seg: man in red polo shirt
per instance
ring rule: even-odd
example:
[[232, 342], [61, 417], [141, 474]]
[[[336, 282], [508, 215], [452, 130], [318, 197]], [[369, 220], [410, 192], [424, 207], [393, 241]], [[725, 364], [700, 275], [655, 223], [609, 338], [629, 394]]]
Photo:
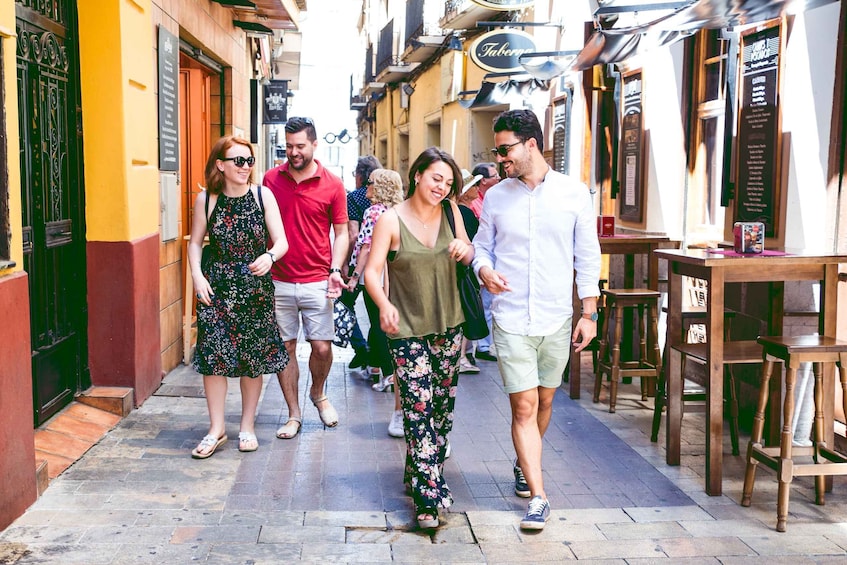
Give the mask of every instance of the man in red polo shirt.
[[[342, 180], [326, 169], [313, 157], [317, 142], [315, 124], [309, 117], [291, 117], [285, 125], [287, 162], [268, 171], [262, 182], [272, 191], [278, 202], [290, 248], [281, 261], [273, 263], [272, 274], [274, 280], [276, 318], [291, 361], [277, 376], [288, 408], [288, 420], [275, 434], [282, 439], [291, 439], [299, 433], [302, 421], [298, 390], [299, 368], [296, 359], [296, 346], [302, 320], [303, 335], [312, 347], [309, 364], [312, 380], [309, 396], [325, 426], [334, 427], [338, 422], [338, 414], [323, 392], [332, 361], [332, 341], [335, 337], [333, 318], [333, 300], [339, 297], [344, 286], [341, 271], [349, 247], [346, 193]], [[330, 227], [334, 233], [334, 244], [330, 238]]]

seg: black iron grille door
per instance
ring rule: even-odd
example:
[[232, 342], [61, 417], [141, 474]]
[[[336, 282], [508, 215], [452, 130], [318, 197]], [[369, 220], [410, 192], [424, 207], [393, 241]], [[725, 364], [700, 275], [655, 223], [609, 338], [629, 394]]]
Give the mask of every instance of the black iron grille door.
[[72, 400], [75, 392], [88, 385], [86, 333], [84, 195], [82, 180], [81, 126], [79, 112], [78, 58], [76, 41], [75, 4], [69, 0], [22, 0], [16, 2], [17, 62], [24, 252], [24, 267], [29, 275], [34, 406], [36, 426], [41, 424]]

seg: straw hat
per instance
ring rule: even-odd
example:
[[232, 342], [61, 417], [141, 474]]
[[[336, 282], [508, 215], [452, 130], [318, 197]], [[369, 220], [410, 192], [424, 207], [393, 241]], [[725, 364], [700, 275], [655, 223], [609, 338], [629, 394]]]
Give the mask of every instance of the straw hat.
[[469, 190], [477, 184], [483, 177], [481, 174], [473, 175], [465, 169], [460, 169], [463, 177], [463, 187], [460, 192], [460, 196], [465, 194]]

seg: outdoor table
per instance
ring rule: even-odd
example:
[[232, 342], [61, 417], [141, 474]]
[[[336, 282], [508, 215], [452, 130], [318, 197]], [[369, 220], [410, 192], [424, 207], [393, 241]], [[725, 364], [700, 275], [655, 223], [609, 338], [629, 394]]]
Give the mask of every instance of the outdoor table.
[[[635, 255], [648, 255], [647, 288], [658, 291], [658, 261], [653, 251], [664, 248], [679, 248], [680, 242], [662, 234], [617, 233], [613, 236], [599, 237], [601, 253], [605, 255], [624, 254], [625, 260], [624, 288], [636, 288], [634, 277], [635, 267]], [[575, 399], [580, 399], [580, 363], [581, 352], [577, 354], [572, 347], [570, 357], [569, 372], [570, 398]], [[574, 314], [577, 315], [581, 310], [581, 303], [574, 289]]]
[[[680, 427], [682, 404], [681, 352], [675, 347], [682, 345], [682, 277], [687, 276], [705, 280], [708, 285], [706, 320], [707, 344], [696, 344], [703, 349], [707, 373], [705, 384], [707, 395], [706, 430], [705, 486], [706, 494], [716, 496], [722, 494], [722, 465], [724, 360], [743, 352], [750, 344], [744, 341], [724, 341], [725, 283], [767, 282], [770, 303], [767, 324], [768, 335], [781, 335], [783, 330], [784, 301], [784, 281], [821, 281], [819, 317], [819, 332], [823, 335], [836, 336], [838, 265], [847, 262], [847, 256], [798, 250], [773, 251], [767, 250], [761, 254], [739, 254], [729, 249], [705, 250], [657, 250], [654, 255], [668, 261], [669, 284], [667, 337], [669, 357], [665, 362], [667, 377], [666, 462], [677, 466], [680, 462]], [[834, 369], [828, 366], [824, 374], [824, 411], [825, 437], [828, 445], [834, 445]], [[779, 414], [777, 410], [775, 426], [779, 425]]]

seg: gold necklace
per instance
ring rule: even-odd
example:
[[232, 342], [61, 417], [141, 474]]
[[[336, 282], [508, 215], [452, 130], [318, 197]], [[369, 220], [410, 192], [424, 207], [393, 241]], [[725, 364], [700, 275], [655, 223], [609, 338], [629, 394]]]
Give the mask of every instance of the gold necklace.
[[427, 230], [429, 227], [429, 223], [433, 220], [435, 215], [431, 213], [427, 223], [423, 222], [412, 210], [410, 206], [409, 212], [415, 220], [419, 222], [423, 229]]

